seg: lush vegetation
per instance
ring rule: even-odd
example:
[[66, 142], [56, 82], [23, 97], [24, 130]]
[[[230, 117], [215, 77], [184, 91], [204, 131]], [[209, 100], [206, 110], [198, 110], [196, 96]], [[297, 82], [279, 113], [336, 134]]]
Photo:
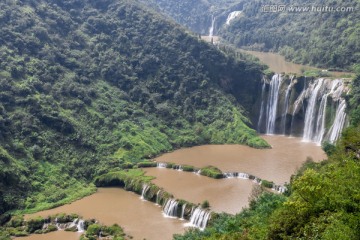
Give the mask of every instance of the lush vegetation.
[[[256, 132], [248, 127], [250, 123], [246, 116], [246, 111], [238, 103], [249, 109], [257, 96], [251, 93], [260, 81], [263, 67], [255, 63], [229, 57], [214, 47], [185, 32], [182, 28], [145, 9], [134, 1], [122, 0], [60, 0], [0, 1], [0, 25], [2, 30], [0, 40], [0, 214], [12, 209], [20, 208], [32, 211], [56, 206], [92, 193], [96, 189], [90, 183], [93, 178], [115, 168], [122, 169], [176, 148], [206, 143], [241, 143], [256, 147], [268, 147], [267, 143], [257, 136]], [[236, 98], [230, 95], [234, 90], [238, 94]]]
[[[279, 52], [289, 60], [304, 64], [309, 64], [313, 66], [324, 67], [335, 69], [344, 69], [351, 70], [353, 64], [359, 63], [360, 46], [358, 40], [360, 37], [360, 27], [359, 23], [356, 19], [360, 18], [358, 10], [360, 6], [358, 1], [348, 1], [342, 0], [332, 1], [328, 0], [324, 1], [295, 0], [290, 2], [276, 1], [269, 2], [262, 0], [258, 0], [245, 3], [242, 10], [242, 16], [233, 21], [231, 25], [222, 29], [220, 35], [230, 42], [239, 47], [244, 48], [263, 51], [274, 51]], [[354, 11], [344, 12], [319, 12], [315, 11], [299, 12], [292, 12], [288, 11], [291, 6], [298, 6], [319, 7], [323, 6], [334, 7], [351, 7]], [[282, 12], [261, 12], [262, 6], [274, 4], [287, 4], [287, 9]]]

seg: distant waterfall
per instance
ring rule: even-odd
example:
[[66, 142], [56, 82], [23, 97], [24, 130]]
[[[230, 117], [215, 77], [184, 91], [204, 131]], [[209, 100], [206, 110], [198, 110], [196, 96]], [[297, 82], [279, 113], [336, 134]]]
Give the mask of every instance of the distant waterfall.
[[[281, 75], [277, 74], [272, 77], [270, 82], [264, 80], [261, 88], [261, 102], [258, 123], [258, 131], [268, 134], [288, 134], [297, 136], [302, 135], [304, 141], [308, 141], [315, 142], [319, 144], [325, 140], [329, 141], [333, 143], [338, 139], [346, 123], [346, 102], [343, 95], [348, 93], [348, 88], [342, 79], [336, 79], [334, 80], [321, 78], [317, 79], [309, 79], [305, 78], [296, 79], [292, 77], [286, 81]], [[289, 115], [291, 115], [291, 121], [290, 126], [287, 125]]]
[[200, 230], [204, 230], [211, 215], [210, 211], [208, 211], [198, 207], [193, 212], [190, 219], [190, 226], [194, 226], [200, 229]]
[[174, 199], [168, 199], [165, 205], [164, 206], [163, 211], [166, 216], [171, 217], [177, 217], [178, 206], [178, 202]]
[[214, 36], [214, 32], [215, 24], [216, 17], [212, 15], [212, 20], [211, 27], [209, 29], [209, 37], [213, 37]]
[[274, 134], [275, 132], [275, 123], [277, 115], [277, 109], [279, 93], [281, 82], [282, 82], [282, 78], [280, 74], [277, 74], [272, 77], [272, 79], [270, 83], [270, 88], [268, 100], [267, 109], [267, 116], [266, 133], [269, 134]]
[[233, 20], [237, 17], [243, 12], [240, 11], [234, 11], [230, 13], [229, 14], [226, 21], [226, 25], [230, 25], [231, 21]]

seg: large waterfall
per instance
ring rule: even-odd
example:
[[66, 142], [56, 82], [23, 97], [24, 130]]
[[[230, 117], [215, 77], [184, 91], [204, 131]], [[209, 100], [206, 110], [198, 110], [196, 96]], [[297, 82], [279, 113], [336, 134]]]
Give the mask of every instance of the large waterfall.
[[343, 128], [346, 124], [346, 102], [343, 96], [346, 92], [347, 88], [343, 80], [339, 79], [332, 80], [323, 78], [313, 79], [286, 77], [279, 74], [275, 74], [270, 81], [263, 80], [261, 96], [260, 111], [258, 121], [258, 131], [267, 134], [277, 134], [302, 136], [304, 141], [311, 141], [319, 144], [325, 140], [333, 143], [339, 138]]
[[270, 88], [267, 106], [266, 110], [267, 112], [266, 117], [267, 115], [266, 129], [266, 133], [269, 134], [274, 134], [275, 132], [275, 123], [277, 115], [277, 111], [279, 92], [282, 81], [282, 78], [280, 74], [277, 74], [272, 77], [272, 79], [270, 83]]

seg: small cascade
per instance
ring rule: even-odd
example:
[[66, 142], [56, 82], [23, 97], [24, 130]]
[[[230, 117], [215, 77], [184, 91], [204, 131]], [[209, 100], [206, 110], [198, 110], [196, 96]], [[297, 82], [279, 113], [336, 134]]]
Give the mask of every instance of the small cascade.
[[284, 186], [276, 185], [271, 189], [280, 193], [285, 193], [287, 190], [288, 189]]
[[180, 165], [178, 165], [176, 170], [179, 171], [183, 171], [183, 167]]
[[157, 194], [156, 195], [156, 204], [160, 205], [160, 194], [162, 190], [158, 190]]
[[260, 133], [261, 124], [263, 120], [264, 112], [265, 96], [266, 85], [266, 81], [267, 80], [263, 79], [262, 91], [261, 96], [261, 105], [259, 118], [258, 123], [258, 128], [257, 128]]
[[145, 198], [146, 194], [150, 187], [149, 185], [145, 184], [143, 186], [141, 197], [142, 200], [147, 200]]
[[178, 202], [174, 199], [168, 199], [165, 205], [164, 206], [163, 211], [166, 216], [171, 217], [177, 217], [178, 206]]
[[277, 109], [278, 101], [280, 86], [282, 82], [282, 78], [280, 74], [275, 74], [272, 78], [271, 82], [270, 83], [270, 88], [268, 100], [267, 109], [267, 115], [266, 130], [266, 134], [274, 134], [275, 132], [275, 123], [277, 115]]
[[157, 167], [160, 168], [167, 168], [167, 163], [157, 163]]
[[183, 204], [182, 206], [181, 219], [184, 219], [185, 210], [186, 208], [186, 204]]
[[255, 177], [253, 180], [254, 183], [261, 184], [262, 182], [263, 181], [259, 178]]
[[249, 179], [250, 178], [249, 174], [243, 173], [238, 173], [238, 176], [236, 177], [243, 179]]
[[85, 224], [84, 220], [80, 220], [82, 219], [78, 220], [77, 225], [77, 231], [80, 232], [84, 232], [85, 230], [84, 222]]
[[191, 226], [199, 228], [200, 230], [204, 230], [211, 215], [210, 211], [208, 211], [198, 207], [193, 212], [190, 219], [190, 224], [187, 226]]
[[346, 107], [346, 101], [344, 100], [342, 100], [339, 105], [336, 112], [336, 116], [332, 125], [329, 131], [329, 141], [332, 143], [334, 143], [339, 137], [345, 124], [346, 118], [346, 111], [345, 113]]
[[284, 111], [282, 115], [281, 125], [282, 133], [284, 136], [286, 133], [286, 122], [289, 106], [290, 94], [294, 84], [294, 76], [292, 76], [290, 80], [290, 84], [288, 86], [286, 90], [285, 97], [284, 105], [283, 110]]
[[198, 170], [194, 172], [194, 173], [198, 175], [202, 174], [201, 173], [201, 169]]
[[231, 12], [228, 16], [226, 21], [226, 25], [230, 25], [231, 21], [235, 19], [237, 17], [243, 12], [240, 11], [235, 11]]
[[317, 105], [316, 105], [319, 93], [323, 85], [324, 81], [325, 80], [321, 78], [314, 82], [308, 90], [310, 95], [310, 96], [305, 116], [305, 121], [303, 139], [306, 141], [310, 141], [314, 139], [314, 124], [317, 114], [316, 110]]
[[212, 15], [212, 20], [211, 27], [209, 29], [209, 37], [213, 37], [214, 36], [214, 32], [215, 24], [216, 17]]
[[227, 178], [236, 178], [238, 174], [239, 173], [231, 172], [227, 172], [223, 173], [224, 177]]
[[55, 218], [55, 225], [59, 231], [60, 229], [61, 231], [60, 224], [58, 222], [58, 218]]

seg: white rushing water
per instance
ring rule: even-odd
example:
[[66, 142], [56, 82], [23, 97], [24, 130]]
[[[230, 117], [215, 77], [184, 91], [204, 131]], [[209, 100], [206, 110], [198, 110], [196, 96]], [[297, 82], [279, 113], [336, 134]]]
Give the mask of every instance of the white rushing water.
[[[337, 79], [333, 80], [320, 78], [304, 83], [304, 90], [300, 93], [294, 102], [292, 92], [299, 80], [292, 77], [289, 83], [283, 80], [280, 74], [274, 75], [268, 84], [265, 79], [263, 82], [261, 97], [261, 105], [258, 123], [258, 131], [262, 131], [265, 122], [265, 134], [288, 134], [293, 135], [295, 128], [295, 134], [299, 134], [300, 127], [293, 124], [301, 124], [303, 127], [302, 135], [304, 141], [309, 141], [321, 144], [325, 139], [333, 143], [339, 138], [346, 123], [346, 102], [342, 96], [348, 92], [342, 79]], [[288, 130], [287, 118], [290, 113], [291, 116], [290, 130]], [[269, 85], [268, 91], [265, 85]], [[334, 107], [336, 105], [336, 114]]]
[[277, 110], [279, 94], [280, 87], [282, 82], [282, 78], [280, 74], [275, 74], [272, 78], [271, 82], [270, 83], [269, 98], [268, 96], [267, 112], [266, 133], [267, 134], [274, 134], [275, 132], [275, 125], [277, 114]]
[[143, 186], [141, 197], [142, 200], [145, 200], [145, 196], [150, 187], [149, 185], [145, 184]]
[[336, 116], [332, 126], [331, 127], [329, 133], [329, 140], [332, 144], [333, 143], [338, 139], [345, 124], [346, 118], [346, 111], [345, 113], [346, 107], [346, 101], [344, 100], [342, 100], [339, 105], [336, 112]]
[[203, 209], [198, 207], [194, 210], [193, 211], [190, 219], [190, 223], [185, 225], [199, 228], [200, 230], [204, 230], [206, 227], [207, 223], [210, 218], [211, 214], [210, 211], [206, 210]]
[[178, 202], [174, 199], [171, 199], [169, 198], [164, 206], [163, 211], [165, 215], [165, 216], [170, 217], [177, 217], [178, 206]]
[[234, 11], [230, 13], [229, 14], [226, 21], [226, 25], [230, 25], [231, 21], [233, 20], [237, 17], [243, 12], [240, 11]]
[[260, 113], [258, 123], [258, 131], [260, 131], [261, 126], [263, 119], [264, 112], [265, 96], [266, 85], [266, 81], [267, 80], [263, 79], [262, 90], [261, 98], [261, 102]]
[[318, 97], [320, 90], [323, 85], [324, 81], [325, 80], [321, 78], [316, 81], [308, 88], [308, 92], [310, 95], [307, 108], [306, 111], [305, 118], [303, 139], [306, 141], [312, 141], [314, 136], [314, 124], [316, 117], [317, 103]]
[[160, 168], [166, 168], [167, 167], [167, 163], [157, 163], [157, 167]]
[[212, 21], [211, 25], [209, 29], [209, 37], [213, 37], [214, 36], [214, 32], [215, 24], [216, 16], [215, 18], [212, 14]]
[[85, 230], [84, 222], [85, 224], [84, 220], [79, 219], [77, 223], [77, 228], [78, 232], [84, 232]]
[[286, 122], [289, 106], [290, 94], [293, 87], [294, 81], [294, 76], [292, 76], [290, 80], [290, 84], [288, 86], [286, 90], [285, 99], [283, 108], [282, 121], [281, 119], [282, 134], [285, 135], [286, 133]]
[[185, 210], [186, 208], [186, 204], [183, 204], [182, 206], [181, 219], [184, 219]]

